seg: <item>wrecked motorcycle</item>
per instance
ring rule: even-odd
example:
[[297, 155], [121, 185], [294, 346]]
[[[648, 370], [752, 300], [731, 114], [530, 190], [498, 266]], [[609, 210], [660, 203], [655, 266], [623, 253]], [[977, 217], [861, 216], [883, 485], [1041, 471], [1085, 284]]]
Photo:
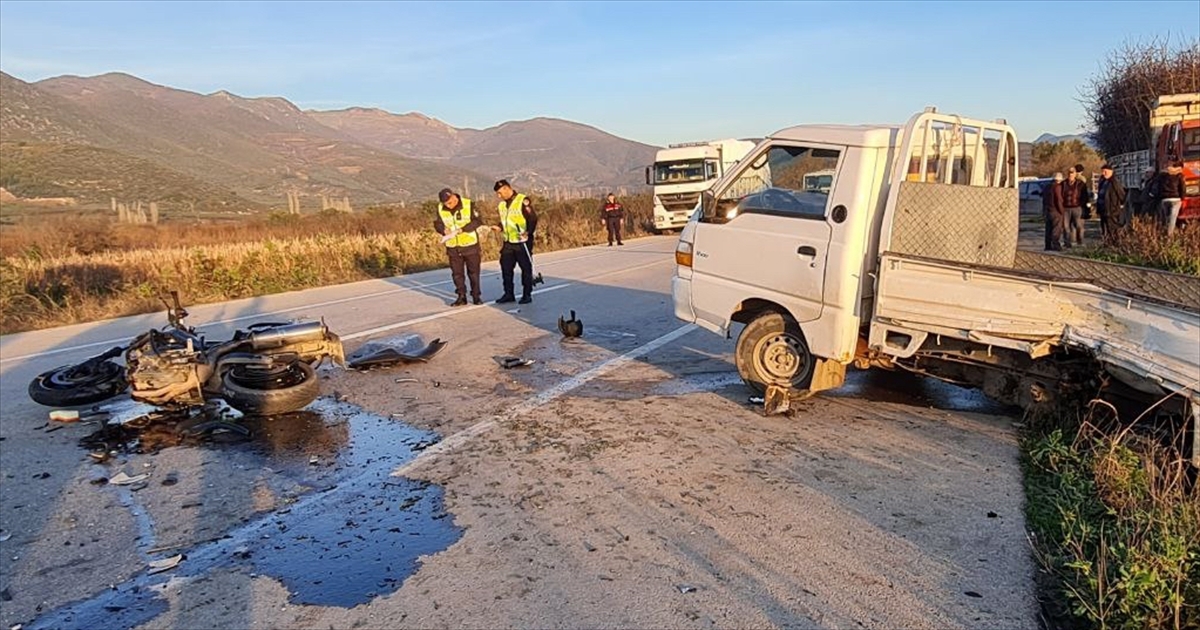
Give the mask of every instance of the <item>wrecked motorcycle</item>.
[[[257, 323], [235, 332], [228, 341], [210, 341], [182, 322], [189, 314], [180, 305], [177, 292], [171, 291], [172, 303], [166, 303], [169, 326], [144, 332], [125, 346], [118, 346], [78, 364], [59, 367], [37, 376], [28, 387], [29, 396], [39, 404], [56, 407], [87, 405], [111, 398], [129, 389], [132, 399], [162, 407], [183, 407], [203, 404], [208, 399], [219, 398], [241, 412], [256, 415], [271, 415], [300, 410], [320, 394], [315, 369], [326, 358], [341, 366], [346, 364], [341, 340], [321, 322]], [[124, 366], [112, 360], [124, 354]]]

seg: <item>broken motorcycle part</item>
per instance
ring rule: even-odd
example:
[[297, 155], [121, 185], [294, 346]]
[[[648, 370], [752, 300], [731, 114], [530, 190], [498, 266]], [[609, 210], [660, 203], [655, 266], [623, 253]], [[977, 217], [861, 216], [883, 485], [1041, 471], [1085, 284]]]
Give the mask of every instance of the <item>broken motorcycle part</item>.
[[583, 333], [583, 322], [577, 319], [575, 311], [571, 309], [570, 314], [570, 320], [565, 320], [561, 315], [558, 320], [558, 328], [565, 338], [573, 338], [580, 337]]
[[366, 348], [361, 348], [349, 357], [347, 367], [351, 369], [362, 370], [377, 367], [387, 367], [400, 363], [427, 362], [441, 351], [448, 343], [439, 339], [435, 339], [424, 348], [414, 353], [407, 353], [390, 346]]

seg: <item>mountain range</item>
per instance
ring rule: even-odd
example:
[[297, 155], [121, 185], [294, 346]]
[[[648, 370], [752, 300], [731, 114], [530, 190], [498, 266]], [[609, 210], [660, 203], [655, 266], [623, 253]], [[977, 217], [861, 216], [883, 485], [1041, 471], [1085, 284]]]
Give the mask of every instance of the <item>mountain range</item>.
[[643, 185], [642, 169], [652, 161], [656, 147], [624, 139], [583, 124], [548, 117], [509, 122], [487, 129], [462, 129], [418, 113], [396, 114], [376, 109], [352, 108], [335, 111], [302, 110], [284, 98], [245, 98], [223, 91], [205, 95], [151, 83], [127, 74], [112, 73], [91, 77], [62, 76], [29, 83], [0, 71], [0, 186], [21, 197], [75, 197], [82, 203], [107, 205], [111, 197], [217, 210], [254, 209], [283, 205], [289, 191], [308, 197], [348, 197], [353, 204], [430, 200], [444, 186], [490, 195], [491, 182], [504, 176], [523, 190], [548, 194], [570, 194]]
[[1079, 134], [1059, 135], [1048, 133], [1043, 133], [1033, 141], [1034, 144], [1045, 143], [1055, 143], [1068, 142], [1072, 140], [1077, 140], [1094, 149], [1097, 148], [1090, 138], [1085, 134]]

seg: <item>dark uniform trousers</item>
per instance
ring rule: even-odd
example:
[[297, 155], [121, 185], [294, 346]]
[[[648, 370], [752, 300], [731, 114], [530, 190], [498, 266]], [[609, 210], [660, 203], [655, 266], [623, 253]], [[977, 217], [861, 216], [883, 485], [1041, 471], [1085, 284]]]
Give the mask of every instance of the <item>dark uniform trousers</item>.
[[480, 298], [480, 282], [481, 250], [477, 244], [465, 247], [452, 247], [447, 249], [454, 287], [458, 298], [465, 298], [467, 294], [464, 276], [469, 277], [472, 298]]
[[514, 267], [519, 265], [521, 272], [521, 278], [524, 297], [530, 297], [533, 289], [533, 278], [531, 261], [526, 251], [525, 244], [505, 242], [502, 247], [500, 254], [500, 264], [502, 276], [504, 295], [509, 296], [514, 296]]
[[607, 231], [608, 243], [611, 245], [614, 241], [618, 242], [622, 242], [621, 228], [623, 222], [623, 218], [614, 216], [615, 217], [606, 217], [605, 220]]

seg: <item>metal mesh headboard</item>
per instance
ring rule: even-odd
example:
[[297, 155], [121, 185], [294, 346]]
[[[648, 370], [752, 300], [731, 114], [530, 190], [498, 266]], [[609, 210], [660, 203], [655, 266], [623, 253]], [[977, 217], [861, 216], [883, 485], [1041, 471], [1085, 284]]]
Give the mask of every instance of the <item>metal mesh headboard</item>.
[[991, 266], [1012, 267], [1017, 246], [1019, 223], [1019, 202], [1017, 189], [904, 181], [900, 183], [888, 251], [943, 260]]

